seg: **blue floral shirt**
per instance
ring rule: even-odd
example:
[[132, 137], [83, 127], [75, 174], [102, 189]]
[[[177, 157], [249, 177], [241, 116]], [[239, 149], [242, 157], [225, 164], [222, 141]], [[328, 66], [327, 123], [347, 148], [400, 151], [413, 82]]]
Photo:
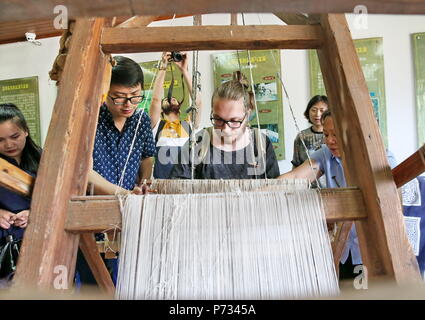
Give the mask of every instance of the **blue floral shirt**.
[[100, 109], [93, 153], [93, 169], [110, 182], [114, 184], [119, 185], [121, 177], [130, 149], [139, 119], [140, 121], [134, 145], [126, 167], [122, 187], [129, 190], [133, 189], [138, 176], [141, 160], [155, 155], [156, 149], [151, 128], [151, 121], [149, 116], [141, 109], [137, 109], [133, 115], [127, 119], [122, 132], [117, 129], [115, 125], [111, 114], [104, 103]]

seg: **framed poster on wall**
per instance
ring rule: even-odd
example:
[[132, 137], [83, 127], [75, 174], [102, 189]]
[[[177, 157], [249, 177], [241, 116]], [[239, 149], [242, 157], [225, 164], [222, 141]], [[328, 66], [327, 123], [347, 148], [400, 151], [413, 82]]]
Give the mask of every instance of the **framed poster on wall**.
[[12, 79], [0, 81], [0, 103], [13, 103], [21, 110], [25, 117], [31, 134], [31, 136], [36, 143], [41, 146], [40, 121], [39, 93], [38, 82], [38, 76], [33, 77]]
[[418, 33], [412, 34], [412, 40], [414, 60], [415, 74], [416, 107], [417, 113], [417, 121], [418, 143], [418, 147], [422, 146], [425, 142], [425, 54], [425, 32], [423, 33]]
[[[284, 125], [282, 98], [282, 91], [277, 72], [281, 73], [280, 50], [256, 50], [250, 52], [252, 77], [255, 94], [258, 113], [258, 121], [256, 111], [254, 111], [250, 118], [250, 126], [255, 127], [260, 126], [261, 130], [268, 136], [272, 143], [278, 160], [283, 160], [285, 156]], [[249, 68], [247, 51], [236, 51], [216, 54], [212, 55], [214, 78], [214, 88], [216, 88], [222, 83], [231, 80], [235, 71], [241, 71], [251, 84], [251, 73]]]
[[[383, 42], [382, 38], [370, 38], [366, 39], [360, 39], [354, 40], [354, 43], [360, 62], [370, 94], [372, 105], [376, 119], [377, 119], [385, 146], [388, 146], [387, 129], [386, 103], [385, 94], [384, 60], [383, 55]], [[309, 50], [309, 57], [310, 81], [310, 89], [311, 97], [318, 94], [322, 95], [326, 95], [326, 92], [316, 50]]]

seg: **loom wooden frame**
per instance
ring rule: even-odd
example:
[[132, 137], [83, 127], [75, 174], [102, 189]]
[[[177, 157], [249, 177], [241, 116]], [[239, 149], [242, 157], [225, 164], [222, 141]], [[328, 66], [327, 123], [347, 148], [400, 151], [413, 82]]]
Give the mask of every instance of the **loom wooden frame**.
[[[92, 233], [77, 233], [77, 229], [94, 231], [81, 223], [81, 214], [77, 219], [81, 224], [75, 230], [75, 210], [81, 207], [81, 199], [71, 201], [72, 197], [84, 195], [87, 184], [87, 175], [93, 147], [97, 118], [102, 95], [108, 91], [110, 75], [109, 55], [98, 48], [112, 52], [121, 50], [125, 46], [139, 49], [147, 43], [135, 37], [130, 41], [106, 41], [111, 34], [117, 34], [121, 37], [122, 33], [111, 30], [111, 18], [83, 18], [77, 19], [68, 57], [65, 67], [34, 189], [31, 211], [31, 222], [27, 229], [15, 278], [15, 287], [33, 286], [43, 289], [53, 288], [56, 265], [65, 265], [68, 271], [68, 279], [71, 284], [75, 267], [77, 247], [80, 240], [98, 281], [106, 292], [113, 293], [113, 287], [107, 277], [95, 247]], [[319, 42], [309, 42], [317, 50], [338, 134], [343, 153], [342, 157], [348, 185], [360, 187], [355, 193], [361, 192], [367, 218], [356, 221], [364, 264], [368, 267], [368, 274], [372, 277], [384, 276], [400, 283], [420, 280], [417, 262], [405, 233], [401, 204], [386, 156], [380, 133], [373, 115], [372, 105], [361, 68], [345, 18], [342, 14], [322, 14], [314, 17], [314, 21], [320, 24], [311, 28], [300, 26], [280, 27], [311, 38], [311, 30], [320, 30]], [[252, 39], [234, 37], [247, 49], [262, 49], [271, 47], [265, 41], [258, 43], [258, 34]], [[307, 47], [304, 40], [297, 40], [282, 34], [281, 48]], [[293, 15], [281, 15], [284, 21], [304, 21], [302, 17]], [[215, 42], [219, 48], [234, 48], [228, 40]], [[168, 42], [155, 46], [156, 50], [169, 50], [172, 42]], [[199, 43], [190, 47], [190, 34], [181, 44], [196, 50]], [[257, 3], [253, 6], [260, 11], [265, 10]], [[86, 202], [93, 206], [93, 200]], [[313, 21], [306, 18], [305, 23]], [[345, 197], [348, 192], [341, 191]], [[107, 206], [104, 200], [101, 205]]]

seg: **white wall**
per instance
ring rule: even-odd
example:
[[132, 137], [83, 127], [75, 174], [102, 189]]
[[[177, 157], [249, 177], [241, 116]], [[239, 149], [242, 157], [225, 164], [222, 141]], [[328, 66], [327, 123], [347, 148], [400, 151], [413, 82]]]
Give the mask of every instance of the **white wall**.
[[27, 42], [22, 42], [0, 45], [0, 80], [37, 76], [39, 83], [41, 135], [42, 144], [44, 144], [56, 96], [56, 82], [51, 80], [48, 73], [51, 69], [59, 49], [59, 37], [41, 39], [42, 45], [40, 46]]
[[[417, 150], [416, 116], [414, 78], [414, 68], [412, 60], [411, 33], [425, 32], [425, 16], [418, 16], [368, 15], [367, 20], [367, 29], [356, 28], [355, 15], [347, 15], [348, 22], [354, 39], [376, 37], [383, 37], [388, 131], [389, 148], [400, 162]], [[30, 43], [20, 43], [0, 45], [0, 80], [7, 79], [33, 76], [37, 75], [39, 79], [41, 116], [41, 135], [44, 143], [56, 94], [55, 82], [49, 80], [48, 75], [59, 48], [59, 37], [41, 40], [43, 46], [36, 46]], [[307, 52], [300, 50], [286, 50], [282, 52], [282, 76], [285, 83], [298, 125], [302, 129], [308, 126], [307, 121], [302, 116], [310, 95]], [[202, 125], [209, 125], [209, 118], [210, 100], [213, 88], [213, 80], [211, 54], [217, 53], [213, 51], [201, 51], [199, 55], [199, 71], [201, 72], [202, 94], [205, 110], [202, 115]], [[291, 168], [290, 161], [292, 159], [293, 141], [297, 132], [289, 108], [289, 103], [284, 96], [284, 116], [286, 159], [280, 162], [281, 171], [285, 172]], [[245, 16], [245, 24], [284, 24], [272, 15], [264, 15], [250, 14]], [[230, 24], [230, 16], [222, 14], [203, 15], [203, 25], [224, 24]], [[132, 54], [127, 56], [139, 62], [160, 59], [161, 53], [154, 53]], [[173, 21], [154, 22], [153, 26], [172, 25], [192, 25], [192, 18], [180, 18]], [[241, 15], [238, 24], [242, 24]]]

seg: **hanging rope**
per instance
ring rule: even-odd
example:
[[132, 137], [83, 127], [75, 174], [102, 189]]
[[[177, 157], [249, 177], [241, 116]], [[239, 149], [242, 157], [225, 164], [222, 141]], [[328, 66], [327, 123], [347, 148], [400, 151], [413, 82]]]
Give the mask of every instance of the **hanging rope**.
[[[137, 123], [136, 128], [134, 132], [132, 140], [126, 160], [117, 186], [121, 187], [123, 186], [125, 173], [131, 154], [133, 150], [137, 135], [140, 125], [144, 110], [142, 110]], [[161, 56], [158, 60], [157, 64], [157, 68], [155, 68], [155, 71], [153, 76], [152, 81], [148, 90], [151, 92], [153, 84], [154, 84], [154, 80], [156, 77], [161, 64], [162, 58], [162, 53]], [[176, 14], [174, 14], [172, 19], [170, 23], [170, 26], [172, 26], [176, 16]], [[115, 196], [116, 195], [120, 194], [118, 188], [115, 192]]]
[[[279, 70], [276, 74], [288, 102], [288, 104], [295, 127], [297, 132], [300, 136], [302, 144], [306, 152], [306, 153], [308, 160], [309, 166], [315, 177], [315, 181], [318, 189], [321, 190], [320, 184], [317, 178], [317, 176], [316, 172], [313, 167], [308, 148], [307, 147], [304, 140], [304, 137], [298, 125], [292, 106], [290, 98], [285, 85], [281, 78], [279, 66], [278, 65], [275, 57], [272, 50], [270, 50], [270, 51], [274, 65], [277, 71], [278, 70]], [[261, 15], [257, 14], [260, 24], [261, 25], [262, 25], [262, 21], [260, 16]]]

